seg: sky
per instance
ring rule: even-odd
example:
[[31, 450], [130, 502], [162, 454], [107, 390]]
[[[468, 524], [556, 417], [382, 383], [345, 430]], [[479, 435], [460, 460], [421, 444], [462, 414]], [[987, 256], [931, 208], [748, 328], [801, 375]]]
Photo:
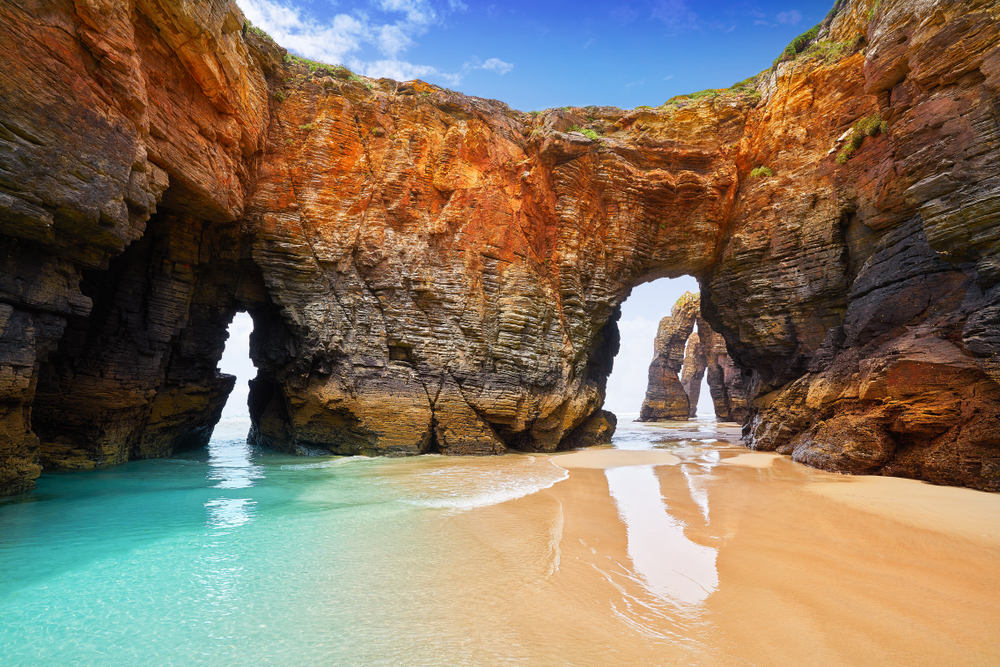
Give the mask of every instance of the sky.
[[527, 2], [522, 0], [476, 2], [472, 0], [236, 0], [248, 18], [295, 54], [333, 64], [344, 64], [360, 74], [404, 80], [416, 78], [476, 96], [499, 99], [524, 112], [568, 105], [657, 106], [675, 95], [728, 86], [764, 70], [792, 39], [823, 19], [834, 0], [560, 0]]

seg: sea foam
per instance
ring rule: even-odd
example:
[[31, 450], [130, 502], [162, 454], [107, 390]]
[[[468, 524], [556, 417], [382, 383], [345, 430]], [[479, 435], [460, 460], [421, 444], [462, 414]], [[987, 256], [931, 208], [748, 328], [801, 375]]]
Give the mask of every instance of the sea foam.
[[474, 463], [467, 460], [458, 465], [443, 459], [440, 465], [408, 477], [402, 502], [415, 506], [439, 509], [466, 510], [494, 505], [524, 497], [550, 487], [568, 478], [568, 471], [552, 463], [548, 457], [523, 456], [486, 457]]

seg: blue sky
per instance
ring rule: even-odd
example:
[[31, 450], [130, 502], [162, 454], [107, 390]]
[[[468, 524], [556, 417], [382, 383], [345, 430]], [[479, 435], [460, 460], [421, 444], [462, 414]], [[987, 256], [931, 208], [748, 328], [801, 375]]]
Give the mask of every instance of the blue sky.
[[568, 105], [613, 105], [628, 109], [643, 104], [657, 106], [673, 95], [727, 86], [765, 69], [793, 38], [823, 19], [834, 0], [701, 0], [611, 0], [527, 2], [519, 0], [505, 2], [452, 0], [236, 0], [250, 20], [270, 33], [281, 45], [305, 57], [348, 66], [361, 74], [405, 79], [417, 78], [477, 96], [500, 99], [523, 111]]

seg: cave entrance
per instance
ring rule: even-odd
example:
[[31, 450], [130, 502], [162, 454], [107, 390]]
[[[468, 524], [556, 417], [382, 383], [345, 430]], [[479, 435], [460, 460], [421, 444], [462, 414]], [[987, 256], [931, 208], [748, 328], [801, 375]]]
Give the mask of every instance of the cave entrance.
[[[702, 368], [698, 382], [698, 363], [691, 363], [702, 351], [694, 349], [700, 336], [699, 328], [709, 329], [708, 339], [713, 333], [700, 317], [697, 296], [700, 290], [697, 280], [689, 275], [677, 278], [663, 278], [637, 286], [621, 307], [622, 314], [618, 324], [621, 341], [620, 351], [615, 358], [613, 372], [608, 378], [605, 408], [627, 420], [640, 419], [652, 421], [684, 418], [680, 415], [688, 410], [688, 417], [707, 420], [726, 419], [729, 414], [717, 414], [717, 407], [713, 399], [719, 392], [710, 387], [709, 377], [714, 374], [709, 363], [709, 373]], [[691, 321], [678, 322], [676, 332], [671, 331], [673, 340], [656, 341], [662, 319], [670, 316], [675, 304], [679, 306], [689, 301], [681, 317]], [[699, 332], [698, 336], [691, 335], [692, 331]]]

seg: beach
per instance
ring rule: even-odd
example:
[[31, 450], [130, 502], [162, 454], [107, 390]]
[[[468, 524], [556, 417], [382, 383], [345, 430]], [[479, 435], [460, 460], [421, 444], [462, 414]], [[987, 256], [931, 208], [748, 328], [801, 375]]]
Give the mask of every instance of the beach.
[[[0, 557], [5, 566], [0, 586], [0, 653], [7, 664], [128, 663], [140, 658], [161, 664], [556, 665], [991, 665], [1000, 660], [1000, 602], [993, 593], [1000, 588], [1000, 495], [891, 478], [845, 476], [809, 469], [778, 455], [748, 451], [737, 443], [738, 426], [708, 422], [640, 424], [623, 420], [612, 446], [565, 453], [466, 458], [427, 456], [406, 459], [294, 458], [248, 448], [222, 426], [206, 456], [134, 463], [108, 471], [46, 476], [33, 501], [0, 505]], [[62, 550], [51, 550], [54, 534], [61, 535]]]

